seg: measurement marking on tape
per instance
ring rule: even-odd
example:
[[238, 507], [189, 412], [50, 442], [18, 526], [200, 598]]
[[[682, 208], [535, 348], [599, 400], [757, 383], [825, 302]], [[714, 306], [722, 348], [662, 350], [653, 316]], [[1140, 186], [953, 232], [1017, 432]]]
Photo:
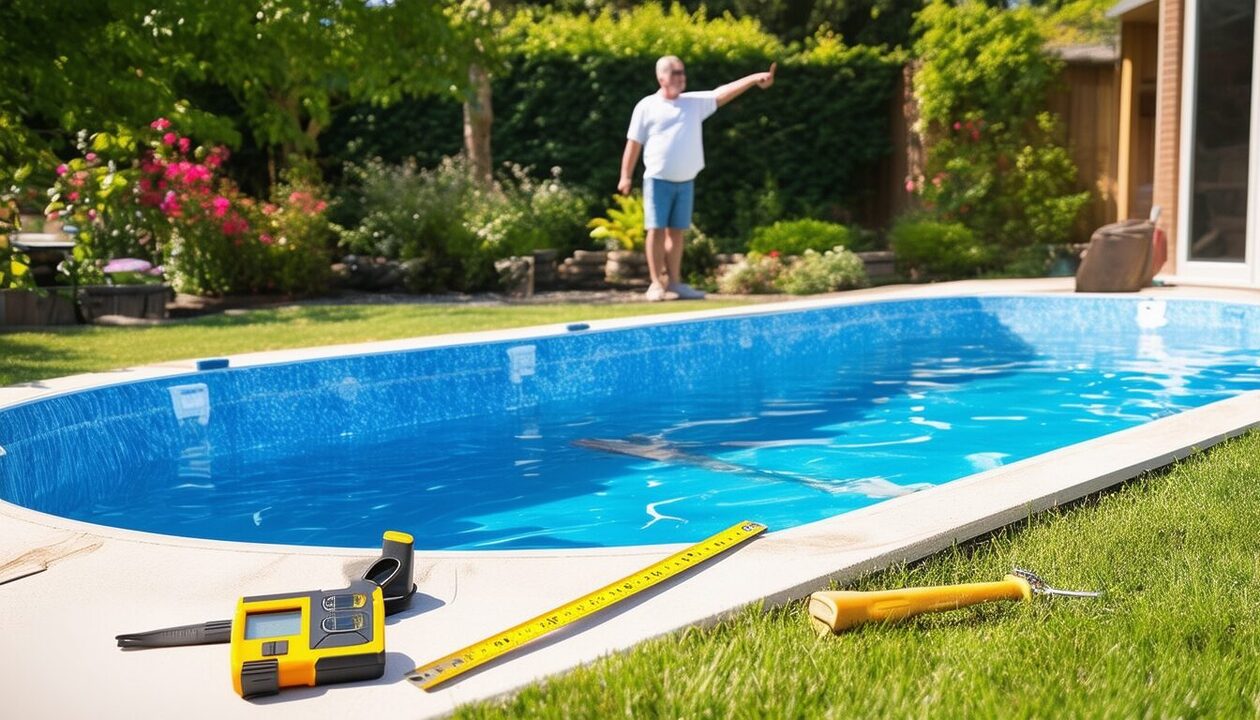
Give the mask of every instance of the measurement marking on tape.
[[765, 531], [767, 526], [757, 522], [743, 521], [686, 549], [586, 595], [430, 663], [416, 668], [408, 675], [408, 679], [422, 689], [429, 690], [440, 684], [504, 655], [542, 636], [617, 603], [727, 551]]

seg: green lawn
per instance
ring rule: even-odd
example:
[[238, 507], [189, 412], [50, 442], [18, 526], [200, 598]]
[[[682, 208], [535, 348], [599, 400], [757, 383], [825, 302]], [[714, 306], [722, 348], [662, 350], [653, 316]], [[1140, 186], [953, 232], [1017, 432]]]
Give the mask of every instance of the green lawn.
[[1014, 565], [1036, 570], [1051, 584], [1068, 589], [1105, 589], [1101, 600], [1039, 598], [1031, 603], [999, 603], [922, 616], [900, 625], [869, 625], [839, 636], [815, 637], [800, 601], [764, 612], [752, 607], [714, 628], [690, 630], [659, 639], [530, 688], [505, 701], [464, 707], [457, 717], [636, 718], [918, 718], [1088, 717], [1093, 718], [1260, 718], [1260, 432], [1256, 432], [1082, 504], [1043, 515], [909, 567], [899, 567], [864, 578], [853, 587], [863, 590], [997, 580]]
[[307, 305], [203, 317], [185, 322], [143, 327], [74, 327], [36, 332], [0, 333], [0, 386], [78, 373], [106, 370], [156, 362], [268, 350], [382, 340], [449, 333], [718, 308], [749, 303], [745, 301], [710, 300], [661, 303], [487, 306], [444, 305]]

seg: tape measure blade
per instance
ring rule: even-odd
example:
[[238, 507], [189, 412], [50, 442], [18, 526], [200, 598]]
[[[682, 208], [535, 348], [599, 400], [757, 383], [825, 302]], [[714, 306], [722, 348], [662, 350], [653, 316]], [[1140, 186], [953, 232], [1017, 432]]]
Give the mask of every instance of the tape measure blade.
[[764, 532], [768, 526], [752, 521], [743, 521], [664, 559], [578, 598], [432, 662], [414, 669], [406, 678], [422, 689], [427, 690], [492, 661], [545, 635], [560, 629], [680, 574]]

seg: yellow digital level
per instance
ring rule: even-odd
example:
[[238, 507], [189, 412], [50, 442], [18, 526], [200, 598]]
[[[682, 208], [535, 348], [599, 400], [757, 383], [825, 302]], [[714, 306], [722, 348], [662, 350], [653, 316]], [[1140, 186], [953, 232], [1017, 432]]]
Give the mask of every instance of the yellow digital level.
[[347, 588], [244, 597], [238, 600], [234, 618], [116, 636], [119, 647], [126, 649], [156, 648], [203, 644], [230, 643], [233, 687], [244, 699], [277, 693], [282, 687], [307, 686], [381, 678], [385, 670], [384, 616], [406, 610], [417, 590], [412, 580], [412, 535], [390, 530], [383, 537], [382, 556], [367, 569], [362, 580], [353, 581]]
[[244, 597], [238, 601], [231, 631], [231, 658], [234, 689], [244, 698], [277, 693], [281, 687], [324, 684], [379, 678], [385, 669], [383, 593], [380, 586], [368, 580], [360, 580], [341, 590]]

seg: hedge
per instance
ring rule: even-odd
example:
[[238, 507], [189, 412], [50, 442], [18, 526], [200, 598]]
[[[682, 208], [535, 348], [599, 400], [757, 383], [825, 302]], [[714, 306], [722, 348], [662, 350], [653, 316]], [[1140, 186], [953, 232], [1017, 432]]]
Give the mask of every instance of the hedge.
[[[754, 225], [778, 219], [759, 217], [745, 209], [769, 188], [778, 188], [783, 215], [849, 221], [859, 199], [879, 191], [868, 182], [889, 148], [890, 100], [903, 54], [864, 46], [846, 47], [833, 37], [813, 40], [806, 50], [790, 54], [752, 20], [717, 19], [648, 5], [632, 12], [597, 17], [520, 14], [503, 33], [503, 47], [510, 49], [493, 84], [493, 151], [496, 163], [509, 161], [531, 167], [541, 176], [559, 166], [563, 179], [602, 198], [615, 191], [628, 120], [636, 101], [658, 89], [652, 72], [657, 56], [678, 53], [687, 64], [689, 90], [711, 89], [779, 62], [777, 85], [768, 91], [752, 90], [705, 122], [706, 167], [697, 184], [696, 223], [711, 235], [746, 240]], [[378, 156], [389, 162], [413, 156], [423, 165], [435, 165], [442, 156], [459, 152], [462, 144], [462, 110], [454, 101], [430, 98], [406, 101], [388, 108], [350, 108], [340, 114], [324, 138], [326, 155], [337, 163]]]

